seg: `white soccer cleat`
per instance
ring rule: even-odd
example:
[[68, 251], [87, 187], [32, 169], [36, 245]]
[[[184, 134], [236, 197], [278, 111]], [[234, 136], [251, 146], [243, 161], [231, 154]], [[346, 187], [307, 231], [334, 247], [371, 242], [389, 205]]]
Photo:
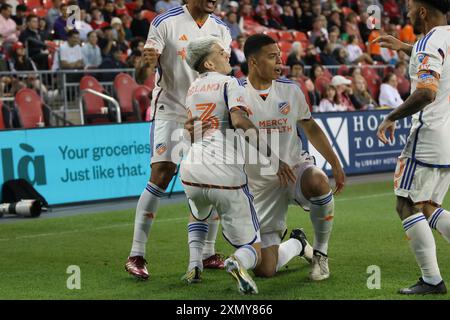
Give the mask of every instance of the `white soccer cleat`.
[[330, 274], [328, 264], [328, 256], [324, 255], [317, 251], [314, 251], [313, 257], [312, 260], [312, 266], [309, 278], [314, 281], [320, 281], [329, 278]]
[[232, 275], [237, 282], [239, 292], [243, 294], [258, 294], [258, 289], [255, 283], [251, 277], [248, 273], [247, 270], [242, 267], [239, 261], [234, 255], [225, 260], [225, 270]]

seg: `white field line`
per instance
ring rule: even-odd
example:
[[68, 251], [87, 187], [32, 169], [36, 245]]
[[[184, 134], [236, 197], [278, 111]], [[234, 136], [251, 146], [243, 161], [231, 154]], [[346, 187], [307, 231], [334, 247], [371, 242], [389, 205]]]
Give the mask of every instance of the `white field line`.
[[[66, 231], [36, 234], [21, 236], [10, 238], [0, 238], [0, 242], [7, 241], [38, 238], [50, 236], [70, 234], [82, 232], [89, 232], [101, 230], [118, 228], [125, 227], [129, 227], [134, 225], [134, 223], [122, 223], [92, 228], [80, 229]], [[364, 199], [375, 198], [387, 196], [394, 196], [393, 192], [388, 193], [383, 193], [347, 198], [342, 198], [336, 197], [335, 202], [347, 201], [352, 201]], [[173, 222], [187, 221], [187, 216], [185, 217], [165, 219], [159, 219], [154, 222], [160, 223]]]

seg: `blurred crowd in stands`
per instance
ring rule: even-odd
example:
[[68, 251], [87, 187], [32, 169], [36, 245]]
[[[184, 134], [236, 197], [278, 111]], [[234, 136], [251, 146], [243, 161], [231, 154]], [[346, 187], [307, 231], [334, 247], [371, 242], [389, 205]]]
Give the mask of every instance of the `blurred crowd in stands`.
[[[246, 69], [243, 45], [248, 35], [263, 32], [278, 40], [285, 68], [284, 76], [299, 83], [312, 110], [326, 112], [364, 110], [384, 107], [395, 108], [408, 96], [410, 89], [408, 74], [408, 56], [370, 43], [381, 34], [389, 34], [413, 44], [417, 38], [406, 16], [406, 0], [248, 0], [234, 1], [222, 0], [215, 13], [229, 26], [233, 40], [231, 62], [234, 67], [235, 76], [244, 78]], [[84, 0], [80, 1], [46, 0], [0, 0], [0, 72], [9, 70], [10, 74], [0, 76], [0, 96], [12, 96], [21, 88], [26, 87], [45, 92], [44, 84], [32, 73], [26, 76], [14, 76], [15, 71], [105, 69], [136, 68], [139, 64], [150, 24], [156, 15], [183, 4], [175, 0]], [[366, 12], [368, 5], [377, 4], [381, 9], [380, 29], [371, 30], [367, 26], [367, 20], [373, 18]], [[71, 29], [67, 26], [69, 5], [79, 5], [81, 20], [75, 22], [76, 29]], [[114, 73], [99, 75], [99, 81], [113, 81]]]

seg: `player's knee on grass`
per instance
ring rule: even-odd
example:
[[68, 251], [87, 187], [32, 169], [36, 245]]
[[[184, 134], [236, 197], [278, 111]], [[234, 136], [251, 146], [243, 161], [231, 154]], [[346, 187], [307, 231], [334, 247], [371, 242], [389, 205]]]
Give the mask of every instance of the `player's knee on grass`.
[[414, 204], [411, 199], [403, 197], [397, 197], [396, 209], [399, 216], [402, 221], [411, 216], [417, 213], [422, 212], [423, 207], [421, 206], [414, 206]]
[[316, 197], [324, 195], [330, 192], [329, 182], [328, 178], [325, 173], [321, 170], [315, 167], [312, 167], [305, 171], [302, 177], [301, 184], [302, 192], [304, 196], [308, 199], [312, 197]]
[[176, 165], [174, 163], [170, 162], [159, 162], [157, 163], [153, 163], [151, 167], [151, 175], [150, 182], [165, 190], [168, 186], [173, 177], [174, 174], [176, 169]]
[[255, 267], [254, 271], [255, 275], [259, 277], [263, 277], [267, 278], [272, 277], [276, 274], [276, 270], [278, 255], [278, 246], [271, 246], [273, 247], [265, 248], [261, 249], [259, 256], [261, 257], [259, 260], [260, 263]]

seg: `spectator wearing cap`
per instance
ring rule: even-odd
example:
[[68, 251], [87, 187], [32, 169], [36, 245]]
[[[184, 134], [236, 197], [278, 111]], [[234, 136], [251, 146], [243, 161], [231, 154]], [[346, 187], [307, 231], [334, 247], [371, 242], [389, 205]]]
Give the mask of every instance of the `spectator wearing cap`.
[[[21, 42], [16, 42], [13, 46], [13, 51], [12, 58], [10, 61], [10, 72], [31, 71], [38, 71], [33, 61], [26, 57], [24, 44]], [[25, 75], [20, 75], [17, 77], [19, 81], [17, 84], [18, 88], [17, 89], [21, 88], [26, 87], [33, 89], [39, 92], [40, 90], [45, 96], [47, 93], [46, 87], [41, 84], [37, 76], [34, 72], [32, 72]]]
[[98, 68], [102, 61], [101, 51], [98, 45], [98, 37], [96, 31], [92, 31], [88, 33], [87, 40], [88, 40], [83, 46], [81, 50], [82, 52], [83, 60], [85, 68], [90, 69], [94, 69]]
[[53, 28], [54, 32], [54, 36], [53, 34], [54, 39], [63, 40], [67, 40], [67, 31], [69, 30], [67, 27], [68, 10], [68, 6], [66, 4], [62, 4], [60, 8], [61, 8], [61, 16], [57, 18], [57, 19], [54, 24]]
[[381, 107], [395, 108], [401, 105], [403, 101], [397, 88], [398, 84], [397, 77], [394, 73], [388, 73], [385, 77], [381, 86], [380, 89], [379, 103]]
[[75, 21], [75, 27], [79, 32], [81, 41], [84, 42], [87, 40], [87, 36], [92, 30], [93, 32], [93, 28], [86, 20], [87, 16], [86, 11], [85, 9], [80, 9], [80, 20]]
[[109, 23], [105, 21], [104, 20], [101, 10], [98, 8], [92, 8], [91, 11], [91, 27], [95, 30], [101, 29], [109, 25]]
[[26, 20], [28, 8], [27, 7], [25, 4], [20, 4], [16, 6], [16, 15], [12, 16], [12, 18], [15, 22], [19, 31], [21, 31], [25, 29], [26, 27]]
[[338, 75], [332, 78], [331, 85], [332, 85], [336, 88], [339, 99], [341, 104], [345, 107], [344, 111], [355, 111], [355, 108], [352, 102], [353, 91], [351, 85], [352, 85], [352, 81], [342, 76]]
[[48, 55], [47, 46], [44, 39], [43, 40], [39, 31], [39, 18], [35, 15], [32, 14], [27, 17], [26, 23], [27, 27], [20, 35], [19, 38], [21, 42], [25, 44], [28, 49], [28, 55], [37, 65], [39, 70], [47, 70], [49, 66], [48, 65]]
[[155, 7], [155, 11], [159, 14], [163, 13], [173, 8], [180, 6], [180, 4], [178, 1], [172, 0], [160, 0], [156, 3]]
[[241, 30], [239, 25], [237, 21], [237, 14], [233, 12], [229, 11], [226, 15], [226, 18], [223, 20], [230, 30], [230, 33], [233, 40], [236, 40], [239, 35], [241, 34]]
[[56, 21], [61, 15], [60, 7], [62, 2], [61, 0], [52, 0], [52, 6], [48, 11], [46, 17], [47, 22], [47, 26], [48, 30], [53, 30], [54, 24]]
[[18, 42], [18, 35], [17, 26], [15, 22], [11, 17], [12, 9], [11, 5], [7, 4], [0, 4], [0, 33], [3, 38], [5, 48], [10, 48], [14, 42]]

